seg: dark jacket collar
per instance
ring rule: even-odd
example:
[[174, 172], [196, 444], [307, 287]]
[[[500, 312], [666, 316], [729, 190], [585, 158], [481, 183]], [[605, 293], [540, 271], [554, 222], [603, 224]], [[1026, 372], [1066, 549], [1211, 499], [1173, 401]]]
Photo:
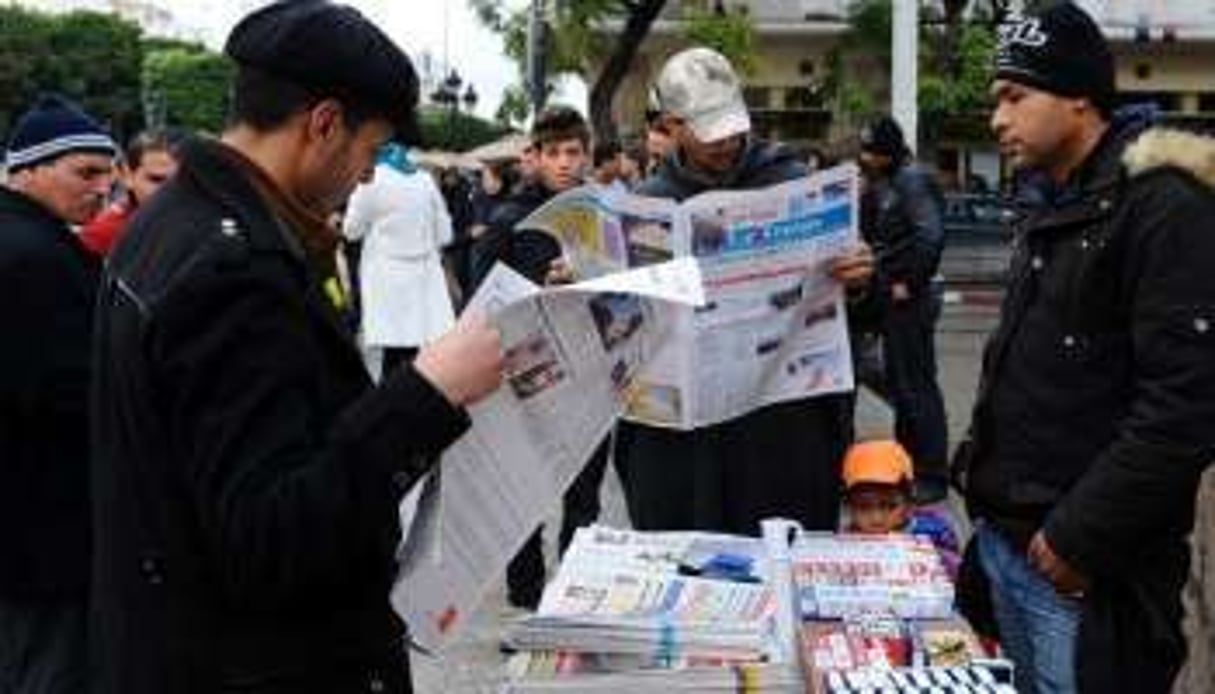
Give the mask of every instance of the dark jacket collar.
[[328, 294], [326, 286], [336, 280], [310, 261], [305, 248], [287, 222], [275, 216], [271, 205], [258, 190], [246, 168], [246, 160], [217, 139], [200, 139], [186, 145], [178, 175], [186, 177], [204, 193], [211, 196], [224, 208], [233, 212], [238, 225], [246, 235], [250, 248], [260, 251], [287, 253], [295, 258], [311, 279], [308, 283], [307, 302], [322, 314], [326, 322], [353, 345], [347, 323], [341, 313], [347, 307], [336, 305], [333, 297]]
[[636, 192], [640, 194], [683, 199], [707, 190], [750, 188], [774, 183], [806, 175], [806, 169], [792, 150], [777, 143], [773, 143], [751, 137], [747, 140], [738, 159], [730, 169], [721, 173], [706, 172], [686, 161], [681, 152], [677, 151], [664, 160], [656, 173], [640, 185]]
[[1114, 113], [1105, 131], [1093, 149], [1081, 164], [1069, 177], [1065, 183], [1055, 188], [1052, 198], [1057, 202], [1064, 202], [1081, 197], [1088, 193], [1107, 190], [1112, 186], [1118, 184], [1123, 176], [1122, 154], [1129, 145], [1153, 125], [1156, 119], [1154, 112], [1135, 107], [1127, 107]]
[[1126, 178], [1126, 171], [1121, 159], [1126, 148], [1152, 126], [1153, 118], [1139, 110], [1130, 109], [1115, 113], [1109, 125], [1090, 153], [1063, 185], [1053, 185], [1048, 181], [1042, 182], [1045, 205], [1035, 210], [1027, 220], [1026, 230], [1036, 234], [1096, 221], [1112, 212]]
[[186, 143], [183, 152], [179, 175], [189, 179], [205, 193], [213, 198], [224, 208], [232, 211], [243, 229], [247, 232], [250, 246], [255, 250], [286, 251], [302, 260], [306, 258], [303, 246], [292, 232], [272, 212], [270, 207], [252, 183], [237, 154], [227, 145], [215, 139], [199, 138]]
[[61, 229], [65, 232], [70, 233], [68, 225], [37, 200], [19, 191], [4, 185], [0, 185], [0, 214], [23, 218], [42, 225]]

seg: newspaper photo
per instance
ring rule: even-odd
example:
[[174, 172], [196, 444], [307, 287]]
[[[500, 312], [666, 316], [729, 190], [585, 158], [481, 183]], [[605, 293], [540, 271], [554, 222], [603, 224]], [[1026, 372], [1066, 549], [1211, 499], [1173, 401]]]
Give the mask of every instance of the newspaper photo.
[[494, 268], [468, 307], [485, 313], [500, 331], [504, 355], [503, 385], [492, 395], [469, 409], [473, 427], [444, 454], [438, 467], [418, 485], [420, 498], [408, 499], [401, 508], [416, 507], [401, 545], [399, 578], [392, 592], [392, 604], [410, 626], [414, 639], [425, 648], [438, 649], [449, 639], [501, 574], [506, 564], [555, 505], [623, 411], [632, 380], [665, 336], [665, 327], [654, 317], [668, 302], [703, 303], [703, 291], [696, 263], [686, 259], [598, 278], [585, 283], [542, 290], [502, 264]]
[[852, 390], [854, 385], [843, 290], [828, 274], [829, 263], [857, 241], [859, 183], [856, 166], [848, 165], [758, 190], [708, 192], [679, 203], [590, 186], [559, 194], [518, 225], [547, 232], [561, 241], [565, 258], [578, 277], [590, 277], [676, 258], [696, 258], [703, 276], [707, 302], [701, 307], [666, 305], [654, 317], [672, 332], [631, 382], [627, 418], [651, 425], [688, 430], [725, 421], [770, 404]]

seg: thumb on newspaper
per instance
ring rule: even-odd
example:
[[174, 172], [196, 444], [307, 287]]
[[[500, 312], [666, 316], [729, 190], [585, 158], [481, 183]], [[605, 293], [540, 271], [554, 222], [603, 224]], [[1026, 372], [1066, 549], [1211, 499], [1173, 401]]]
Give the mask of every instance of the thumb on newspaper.
[[433, 342], [423, 347], [415, 361], [415, 368], [455, 406], [471, 405], [496, 390], [501, 381], [503, 358], [500, 332], [481, 311], [469, 311], [463, 315], [453, 328]]
[[828, 271], [832, 278], [850, 288], [861, 288], [868, 284], [874, 272], [874, 257], [870, 246], [863, 242], [858, 242], [848, 248], [840, 255], [830, 261]]

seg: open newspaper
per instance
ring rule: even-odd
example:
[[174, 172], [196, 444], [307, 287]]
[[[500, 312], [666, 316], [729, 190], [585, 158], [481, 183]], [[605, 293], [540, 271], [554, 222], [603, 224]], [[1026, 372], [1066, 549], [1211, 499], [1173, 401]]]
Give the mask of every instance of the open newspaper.
[[500, 330], [505, 357], [503, 386], [469, 410], [473, 427], [444, 454], [440, 466], [416, 486], [416, 507], [400, 552], [400, 571], [391, 596], [394, 607], [410, 626], [414, 639], [425, 648], [439, 649], [461, 625], [524, 542], [556, 503], [622, 412], [629, 383], [663, 340], [665, 327], [654, 317], [669, 301], [697, 305], [704, 300], [697, 264], [683, 260], [597, 278], [580, 284], [542, 290], [502, 264], [495, 267], [469, 305], [469, 310], [483, 310]]
[[828, 263], [857, 239], [858, 176], [855, 166], [848, 165], [758, 190], [709, 192], [679, 203], [589, 186], [561, 193], [517, 225], [550, 233], [561, 241], [565, 256], [579, 277], [593, 277], [679, 258], [696, 257], [704, 277], [707, 303], [701, 307], [665, 306], [658, 317], [673, 333], [631, 383], [626, 418], [656, 426], [689, 429], [729, 420], [768, 404], [850, 390], [854, 383], [842, 288], [828, 276]]

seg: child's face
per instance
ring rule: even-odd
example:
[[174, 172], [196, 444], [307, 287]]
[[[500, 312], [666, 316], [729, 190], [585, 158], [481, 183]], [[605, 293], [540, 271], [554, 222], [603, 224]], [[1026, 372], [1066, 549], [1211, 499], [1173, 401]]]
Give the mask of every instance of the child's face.
[[900, 532], [905, 529], [911, 518], [912, 506], [909, 496], [902, 487], [891, 485], [861, 484], [847, 491], [847, 503], [852, 531], [863, 533], [881, 533]]

